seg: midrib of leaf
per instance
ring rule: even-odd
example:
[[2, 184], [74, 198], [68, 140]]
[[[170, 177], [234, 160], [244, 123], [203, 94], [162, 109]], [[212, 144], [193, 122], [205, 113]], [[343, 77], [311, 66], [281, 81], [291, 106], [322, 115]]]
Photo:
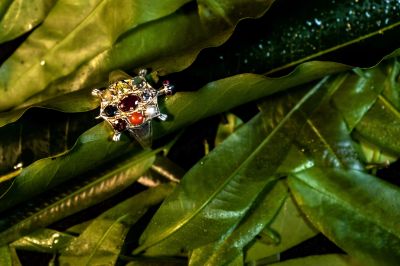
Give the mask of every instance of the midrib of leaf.
[[[236, 174], [251, 162], [260, 151], [270, 140], [283, 126], [300, 107], [321, 87], [317, 85], [306, 94], [285, 116], [279, 123], [258, 146], [243, 163], [236, 168], [233, 172], [211, 195], [204, 203], [187, 217], [180, 223], [173, 227], [169, 230], [165, 230], [158, 238], [158, 239], [149, 244], [138, 247], [135, 251], [135, 253], [138, 253], [170, 237], [170, 236], [181, 228], [188, 224], [189, 221], [193, 219], [227, 186]], [[324, 78], [319, 84], [323, 84], [323, 82], [328, 78]]]
[[130, 215], [131, 214], [126, 214], [116, 219], [118, 220], [113, 221], [113, 222], [102, 236], [91, 253], [88, 259], [87, 260], [86, 265], [90, 265], [90, 263], [100, 246], [105, 239], [106, 237], [114, 226], [121, 221]]
[[271, 70], [265, 73], [264, 75], [269, 75], [280, 71], [285, 69], [302, 63], [334, 51], [356, 43], [383, 33], [394, 28], [398, 26], [400, 26], [400, 21], [393, 24], [378, 30], [349, 41], [335, 46], [318, 52], [295, 61], [282, 66]]
[[[100, 0], [99, 4], [92, 10], [91, 10], [89, 14], [71, 30], [66, 36], [66, 37], [61, 40], [57, 41], [53, 46], [52, 48], [48, 49], [44, 55], [40, 58], [44, 58], [51, 52], [71, 37], [76, 30], [80, 28], [82, 24], [92, 17], [96, 10], [106, 2], [109, 0]], [[15, 87], [19, 86], [18, 85], [19, 80], [21, 80], [21, 77], [33, 71], [38, 66], [35, 64], [31, 64], [26, 72], [21, 72], [21, 76], [20, 74], [16, 79], [18, 80]]]
[[371, 215], [367, 213], [363, 213], [366, 208], [356, 208], [352, 205], [342, 199], [338, 197], [335, 197], [335, 195], [325, 190], [321, 190], [304, 181], [303, 179], [296, 177], [294, 177], [296, 180], [301, 182], [307, 186], [311, 189], [325, 196], [334, 202], [338, 202], [342, 206], [351, 211], [353, 211], [363, 217], [363, 219], [368, 221], [373, 224], [375, 224], [384, 230], [397, 238], [400, 238], [400, 235], [398, 235], [385, 225], [377, 221], [371, 219]]
[[[134, 166], [135, 164], [139, 164], [140, 162], [150, 158], [152, 156], [161, 151], [164, 147], [148, 152], [144, 153], [128, 163], [120, 167], [113, 170], [112, 172], [108, 173], [102, 177], [87, 185], [70, 194], [66, 197], [58, 201], [57, 201], [29, 217], [23, 220], [24, 221], [33, 219], [35, 217], [39, 217], [43, 214], [46, 213], [53, 208], [60, 205], [65, 202], [74, 197], [84, 193], [89, 190], [93, 187], [107, 179]], [[16, 223], [16, 224], [0, 233], [1, 236], [6, 232], [13, 230], [14, 227], [18, 227], [21, 222]], [[0, 239], [0, 244], [2, 241], [0, 237]]]
[[386, 98], [380, 94], [378, 97], [378, 98], [382, 103], [385, 107], [386, 108], [388, 108], [393, 114], [394, 115], [400, 120], [400, 113]]
[[339, 158], [334, 150], [331, 146], [327, 141], [323, 135], [321, 134], [319, 130], [309, 118], [308, 117], [306, 121], [307, 123], [315, 134], [317, 135], [321, 142], [322, 142], [332, 155], [336, 156], [335, 157], [342, 167], [344, 167], [344, 165], [343, 161]]
[[[16, 16], [14, 17], [19, 17], [20, 12], [21, 14], [21, 9], [22, 5], [21, 1], [14, 1], [10, 6], [10, 8], [12, 4], [17, 4], [18, 6], [18, 11], [16, 12]], [[12, 25], [12, 26], [7, 29], [7, 32], [3, 35], [8, 35], [17, 24], [15, 23], [13, 24]]]

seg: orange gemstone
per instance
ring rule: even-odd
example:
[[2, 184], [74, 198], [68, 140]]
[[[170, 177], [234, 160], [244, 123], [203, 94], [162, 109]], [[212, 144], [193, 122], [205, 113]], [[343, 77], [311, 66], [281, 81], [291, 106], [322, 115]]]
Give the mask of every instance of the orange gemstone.
[[134, 125], [139, 125], [143, 123], [144, 118], [142, 114], [138, 112], [136, 112], [132, 113], [129, 117], [129, 122]]

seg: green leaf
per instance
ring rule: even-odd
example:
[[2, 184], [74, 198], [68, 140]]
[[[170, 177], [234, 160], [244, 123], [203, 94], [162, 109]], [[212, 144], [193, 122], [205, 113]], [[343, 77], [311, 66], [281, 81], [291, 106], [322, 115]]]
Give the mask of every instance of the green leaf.
[[223, 116], [224, 121], [223, 121], [219, 124], [215, 140], [215, 146], [219, 145], [221, 143], [239, 127], [243, 124], [243, 121], [238, 117], [233, 114], [229, 113]]
[[[141, 237], [140, 246], [135, 253], [145, 250], [147, 255], [166, 255], [179, 253], [182, 249], [187, 250], [196, 248], [216, 240], [237, 225], [244, 216], [264, 188], [275, 181], [274, 173], [286, 155], [292, 140], [297, 132], [304, 122], [303, 113], [312, 108], [314, 102], [321, 96], [319, 92], [320, 85], [317, 85], [298, 101], [294, 99], [286, 103], [280, 118], [276, 118], [276, 124], [264, 123], [261, 117], [257, 116], [233, 134], [222, 144], [218, 146], [188, 172], [182, 180], [177, 189], [167, 198], [150, 223]], [[267, 160], [270, 164], [263, 164]]]
[[119, 142], [113, 142], [109, 140], [110, 134], [108, 125], [104, 124], [100, 124], [82, 134], [70, 152], [56, 157], [42, 159], [35, 162], [22, 170], [21, 174], [17, 176], [13, 185], [6, 195], [0, 200], [0, 210], [2, 211], [28, 199], [69, 179], [75, 176], [97, 167], [105, 162], [123, 154], [128, 150], [132, 150], [134, 145], [128, 138], [124, 138]]
[[260, 199], [255, 203], [250, 212], [233, 231], [228, 233], [221, 239], [204, 247], [197, 248], [191, 253], [189, 265], [225, 265], [233, 263], [237, 257], [241, 257], [242, 265], [243, 263], [242, 252], [245, 247], [262, 231], [265, 226], [271, 222], [276, 214], [282, 206], [288, 194], [287, 186], [280, 180], [273, 188], [264, 195], [260, 195]]
[[11, 252], [8, 246], [6, 245], [2, 245], [4, 246], [0, 246], [0, 264], [6, 266], [13, 266], [11, 255]]
[[246, 262], [254, 261], [280, 253], [303, 242], [304, 241], [311, 238], [317, 234], [318, 232], [309, 222], [296, 205], [292, 197], [287, 197], [282, 207], [276, 217], [262, 232], [258, 241], [247, 250], [246, 258]]
[[54, 230], [50, 229], [39, 229], [30, 234], [19, 239], [11, 243], [9, 246], [19, 250], [25, 250], [38, 252], [51, 253], [55, 253], [60, 251], [64, 249], [69, 243], [71, 241], [75, 238], [71, 235]]
[[21, 164], [26, 167], [35, 161], [44, 158], [59, 155], [71, 149], [79, 136], [86, 130], [93, 126], [98, 122], [94, 120], [94, 113], [71, 114], [60, 113], [52, 111], [40, 110], [33, 110], [17, 122], [0, 128], [0, 174], [12, 171], [16, 165]]
[[1, 31], [0, 32], [0, 43], [13, 39], [32, 29], [42, 22], [49, 11], [52, 7], [56, 1], [54, 0], [33, 0], [31, 1], [17, 0], [12, 2], [3, 18], [1, 19], [0, 24]]
[[356, 133], [368, 141], [376, 145], [382, 149], [394, 154], [399, 157], [400, 153], [400, 141], [398, 136], [400, 135], [400, 111], [386, 99], [382, 96], [380, 96], [377, 101], [363, 118], [356, 126]]
[[[202, 84], [210, 80], [215, 80], [241, 73], [250, 73], [282, 75], [281, 69], [285, 73], [293, 67], [310, 60], [319, 60], [339, 62], [360, 67], [370, 67], [380, 62], [382, 58], [400, 47], [398, 36], [400, 31], [400, 17], [396, 1], [383, 1], [375, 0], [366, 4], [362, 1], [344, 0], [339, 3], [315, 0], [306, 2], [276, 1], [267, 14], [258, 20], [251, 20], [240, 23], [231, 38], [222, 46], [212, 49], [205, 50], [199, 58], [187, 69], [177, 75], [183, 84], [187, 83]], [[399, 55], [399, 50], [389, 56], [392, 57]], [[208, 70], [212, 65], [212, 71]]]
[[63, 95], [41, 102], [36, 105], [32, 105], [28, 107], [17, 109], [6, 112], [0, 112], [0, 128], [10, 123], [17, 121], [25, 112], [31, 108], [42, 108], [55, 110], [63, 112], [73, 113], [77, 113], [84, 112], [97, 108], [99, 104], [97, 99], [91, 95], [91, 91], [85, 90], [78, 91]]
[[352, 73], [344, 74], [342, 82], [332, 97], [332, 101], [334, 105], [340, 112], [344, 118], [349, 129], [351, 132], [373, 105], [382, 91], [390, 86], [389, 83], [389, 77], [386, 68], [392, 64], [381, 63], [383, 64], [368, 70], [354, 69]]
[[[154, 161], [155, 155], [159, 150], [151, 151], [147, 150], [128, 158], [107, 173], [94, 180], [94, 181], [75, 191], [64, 196], [60, 199], [17, 223], [5, 229], [3, 224], [4, 231], [0, 232], [0, 243], [5, 243], [13, 241], [39, 228], [45, 227], [56, 221], [89, 207], [110, 197], [123, 190], [137, 180], [144, 172], [148, 170]], [[6, 198], [10, 199], [11, 197]]]
[[96, 0], [90, 2], [58, 1], [41, 26], [37, 28], [17, 50], [0, 68], [0, 110], [4, 111], [24, 102], [28, 98], [42, 91], [52, 82], [58, 78], [65, 76], [76, 70], [76, 68], [100, 53], [110, 48], [123, 33], [140, 25], [167, 15], [173, 12], [189, 0], [143, 1], [123, 1], [118, 3], [108, 0], [104, 1]]
[[398, 222], [400, 218], [400, 201], [396, 200], [400, 197], [400, 189], [377, 178], [360, 172], [335, 169], [312, 168], [303, 172], [289, 176], [289, 186], [299, 206], [315, 227], [349, 254], [355, 257], [364, 265], [396, 265], [400, 259], [400, 228]]
[[368, 142], [359, 138], [358, 140], [360, 144], [361, 151], [368, 168], [370, 168], [375, 169], [373, 168], [387, 167], [398, 159], [398, 156], [394, 156], [394, 155], [381, 150], [380, 148], [375, 145]]
[[[274, 93], [318, 78], [328, 73], [332, 73], [343, 70], [344, 66], [336, 63], [310, 62], [301, 66], [289, 76], [277, 79], [267, 78], [261, 75], [249, 74], [243, 74], [210, 83], [197, 92], [187, 93], [178, 93], [165, 100], [165, 104], [161, 110], [173, 118], [161, 123], [154, 120], [153, 126], [154, 138], [158, 138], [206, 117], [229, 110], [239, 105]], [[62, 182], [74, 177], [122, 154], [133, 149], [138, 149], [137, 145], [125, 138], [116, 143], [109, 141], [110, 129], [105, 122], [83, 133], [69, 153], [57, 157], [42, 159], [23, 169], [21, 175], [17, 177], [14, 185], [5, 197], [0, 202], [0, 211], [10, 207]]]
[[336, 266], [361, 266], [361, 265], [353, 261], [353, 259], [348, 256], [339, 254], [330, 254], [326, 255], [320, 255], [310, 256], [302, 258], [298, 258], [285, 261], [277, 263], [269, 264], [271, 266], [319, 266], [323, 265]]
[[165, 184], [136, 195], [120, 203], [102, 214], [91, 223], [83, 232], [79, 237], [72, 241], [61, 255], [59, 259], [61, 265], [91, 265], [95, 264], [114, 265], [117, 259], [129, 228], [138, 221], [138, 219], [144, 215], [148, 208], [161, 202], [172, 190], [174, 186], [170, 184]]
[[[202, 118], [222, 112], [227, 111], [232, 108], [237, 106], [283, 90], [315, 80], [331, 74], [346, 70], [349, 68], [341, 64], [326, 62], [309, 62], [300, 66], [289, 75], [281, 78], [268, 78], [261, 75], [249, 74], [242, 74], [212, 82], [206, 85], [197, 92], [189, 93], [178, 93], [171, 97], [168, 97], [165, 108], [170, 114], [175, 116], [179, 113], [182, 116], [192, 115], [194, 117], [186, 117], [183, 122], [196, 121]], [[81, 97], [79, 92], [73, 93], [69, 96], [56, 98], [34, 106], [54, 109], [66, 112], [81, 112], [91, 110], [100, 104], [95, 101], [88, 91], [83, 91]], [[4, 125], [18, 119], [29, 107], [25, 107], [14, 111], [6, 112], [0, 114], [0, 125]], [[217, 100], [221, 99], [219, 104], [215, 104], [211, 105], [209, 100], [218, 95]], [[72, 86], [68, 85], [69, 89]], [[190, 104], [185, 103], [190, 101]]]
[[198, 1], [198, 10], [189, 6], [167, 17], [149, 23], [127, 33], [112, 47], [99, 54], [74, 72], [51, 85], [46, 89], [45, 94], [30, 102], [42, 101], [42, 97], [51, 97], [62, 92], [68, 92], [75, 89], [92, 87], [104, 81], [110, 72], [115, 69], [130, 70], [134, 68], [145, 67], [158, 71], [162, 75], [182, 70], [191, 64], [202, 49], [220, 45], [228, 39], [240, 19], [251, 17], [258, 17], [266, 12], [274, 0], [253, 1], [247, 0], [236, 0], [230, 1], [215, 0], [211, 1]]

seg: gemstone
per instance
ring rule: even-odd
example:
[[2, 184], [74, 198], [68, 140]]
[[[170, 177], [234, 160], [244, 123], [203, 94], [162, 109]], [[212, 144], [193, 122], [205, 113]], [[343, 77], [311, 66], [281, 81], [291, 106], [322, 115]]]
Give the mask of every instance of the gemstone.
[[168, 80], [164, 80], [163, 83], [164, 86], [169, 86], [170, 85], [170, 81]]
[[112, 105], [108, 105], [108, 106], [104, 108], [104, 112], [106, 115], [106, 116], [110, 117], [114, 117], [117, 113], [118, 110], [116, 106]]
[[148, 106], [145, 112], [146, 116], [147, 117], [151, 118], [152, 117], [156, 114], [156, 107], [154, 106]]
[[143, 92], [142, 97], [145, 101], [148, 101], [151, 97], [151, 93], [147, 90]]
[[132, 113], [129, 117], [129, 122], [134, 125], [139, 125], [143, 123], [144, 118], [142, 114], [138, 112], [136, 112]]
[[118, 106], [120, 110], [124, 111], [125, 112], [134, 110], [138, 105], [139, 101], [140, 103], [140, 99], [138, 96], [134, 95], [131, 94], [121, 100]]
[[126, 121], [121, 119], [119, 119], [113, 123], [113, 128], [118, 131], [121, 132], [125, 130], [127, 125]]

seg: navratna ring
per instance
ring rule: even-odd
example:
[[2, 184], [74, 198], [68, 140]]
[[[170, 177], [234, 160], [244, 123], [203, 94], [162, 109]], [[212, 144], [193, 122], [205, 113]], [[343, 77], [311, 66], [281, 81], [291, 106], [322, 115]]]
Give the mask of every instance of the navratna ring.
[[114, 131], [112, 141], [119, 141], [122, 132], [127, 131], [144, 147], [150, 147], [152, 140], [152, 132], [151, 119], [157, 118], [163, 121], [167, 120], [167, 115], [160, 112], [158, 104], [158, 97], [161, 95], [172, 95], [173, 87], [168, 81], [164, 81], [162, 87], [156, 91], [146, 78], [147, 71], [142, 68], [137, 76], [113, 82], [106, 89], [94, 89], [91, 94], [101, 99], [100, 110], [100, 115], [96, 118], [102, 118], [110, 124]]

